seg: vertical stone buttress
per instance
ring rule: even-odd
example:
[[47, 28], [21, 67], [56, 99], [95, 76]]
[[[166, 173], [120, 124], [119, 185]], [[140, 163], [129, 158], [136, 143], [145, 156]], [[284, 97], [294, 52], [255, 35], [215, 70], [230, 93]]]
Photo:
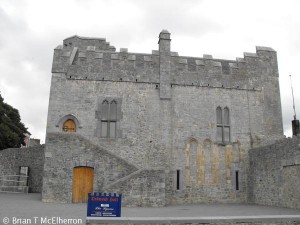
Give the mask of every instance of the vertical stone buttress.
[[[262, 47], [256, 46], [256, 54], [249, 55], [245, 55], [245, 59], [247, 68], [247, 73], [249, 77], [250, 81], [255, 82], [253, 83], [259, 87], [262, 87], [261, 104], [262, 114], [257, 114], [257, 110], [254, 110], [256, 102], [250, 104], [249, 107], [249, 122], [251, 130], [252, 142], [251, 144], [255, 146], [257, 144], [260, 145], [259, 140], [256, 144], [256, 136], [262, 135], [261, 139], [266, 142], [277, 139], [283, 137], [283, 133], [282, 114], [280, 98], [279, 79], [278, 66], [277, 59], [277, 55], [276, 51], [271, 48], [266, 47]], [[262, 123], [257, 123], [257, 116], [263, 118]]]
[[166, 30], [162, 30], [159, 35], [159, 40], [158, 44], [159, 44], [160, 64], [159, 68], [160, 78], [160, 99], [171, 99], [171, 62], [170, 45], [171, 41], [170, 37], [170, 33]]
[[283, 135], [282, 113], [281, 104], [279, 84], [279, 78], [277, 57], [277, 53], [273, 49], [264, 47], [257, 47], [256, 49], [262, 65], [261, 68], [261, 73], [263, 85], [264, 89], [263, 88], [264, 94], [264, 127], [265, 135]]
[[[160, 85], [159, 89], [160, 107], [160, 113], [159, 117], [160, 119], [161, 143], [163, 147], [162, 151], [164, 151], [166, 158], [166, 168], [165, 166], [166, 171], [170, 171], [172, 163], [172, 139], [173, 135], [172, 122], [172, 112], [171, 91], [171, 49], [170, 42], [171, 44], [170, 33], [166, 30], [160, 31], [158, 45], [159, 43], [159, 69]], [[174, 187], [171, 183], [176, 181], [166, 180], [166, 188], [165, 190], [167, 198], [169, 193], [171, 193], [170, 187]]]

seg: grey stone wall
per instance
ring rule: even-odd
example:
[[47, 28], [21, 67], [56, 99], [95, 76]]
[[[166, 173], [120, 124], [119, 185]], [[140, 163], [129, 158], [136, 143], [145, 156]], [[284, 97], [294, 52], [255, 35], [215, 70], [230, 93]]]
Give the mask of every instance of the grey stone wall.
[[47, 133], [47, 145], [45, 153], [45, 159], [44, 172], [42, 197], [44, 202], [63, 202], [70, 203], [72, 202], [73, 168], [79, 166], [86, 166], [94, 168], [94, 190], [101, 191], [104, 186], [114, 182], [119, 179], [132, 173], [138, 169], [125, 160], [107, 151], [100, 147], [95, 145], [81, 136], [75, 133]]
[[[183, 57], [172, 51], [170, 33], [164, 29], [159, 36], [159, 50], [154, 50], [151, 54], [131, 53], [126, 49], [122, 49], [118, 52], [103, 39], [83, 38], [75, 36], [64, 40], [64, 45], [57, 47], [54, 51], [47, 129], [47, 152], [53, 152], [54, 156], [46, 160], [45, 169], [48, 178], [44, 180], [45, 199], [70, 201], [70, 193], [58, 194], [46, 194], [58, 190], [59, 184], [52, 178], [62, 173], [54, 168], [65, 167], [68, 172], [72, 171], [74, 164], [68, 164], [58, 159], [66, 157], [71, 160], [72, 151], [77, 150], [76, 157], [89, 161], [91, 156], [96, 156], [95, 161], [101, 158], [95, 151], [90, 152], [84, 149], [91, 145], [113, 155], [118, 156], [136, 169], [166, 169], [165, 178], [165, 196], [166, 204], [173, 204], [195, 202], [246, 202], [247, 172], [249, 168], [248, 150], [254, 146], [259, 146], [267, 141], [272, 143], [283, 135], [276, 51], [270, 48], [256, 47], [256, 53], [244, 53], [244, 57], [233, 60], [214, 59], [210, 54], [202, 57]], [[99, 134], [101, 109], [99, 105], [103, 99], [116, 99], [118, 103], [117, 138], [101, 138]], [[230, 141], [226, 143], [218, 143], [217, 136], [216, 107], [228, 107], [230, 114]], [[77, 132], [88, 145], [78, 146], [74, 138], [62, 141], [52, 138], [51, 133], [62, 134], [62, 126], [65, 118], [73, 118], [77, 125]], [[177, 173], [180, 174], [180, 187], [177, 191]], [[236, 191], [236, 177], [237, 171], [240, 189]], [[71, 188], [71, 178], [69, 173], [66, 181]], [[122, 176], [114, 176], [113, 180], [117, 181]], [[63, 154], [57, 151], [62, 145]], [[106, 181], [101, 186], [110, 184]]]
[[29, 192], [36, 193], [40, 193], [42, 190], [43, 168], [44, 164], [44, 152], [45, 146], [41, 145], [33, 147], [25, 148], [19, 148], [7, 149], [0, 151], [0, 176], [9, 175], [19, 175], [19, 170], [20, 166], [29, 167]]
[[166, 203], [165, 198], [165, 170], [161, 169], [141, 169], [130, 175], [119, 180], [114, 183], [103, 188], [103, 192], [110, 193], [122, 193], [122, 206], [154, 207], [158, 207], [165, 206]]
[[29, 148], [30, 147], [40, 146], [41, 144], [40, 143], [40, 139], [36, 139], [30, 138]]
[[296, 136], [292, 138], [283, 139], [274, 144], [259, 148], [253, 149], [249, 152], [250, 165], [248, 189], [249, 189], [248, 197], [249, 203], [295, 208], [300, 208], [300, 194], [299, 190], [300, 178], [300, 138]]

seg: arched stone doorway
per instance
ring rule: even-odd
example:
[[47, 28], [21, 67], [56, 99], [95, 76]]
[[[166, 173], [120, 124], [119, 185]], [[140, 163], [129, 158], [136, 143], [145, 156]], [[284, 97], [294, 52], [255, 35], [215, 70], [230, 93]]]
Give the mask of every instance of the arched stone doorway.
[[94, 169], [90, 167], [78, 166], [80, 167], [74, 167], [73, 172], [73, 185], [72, 202], [75, 203], [84, 203], [88, 201], [88, 193], [93, 193], [93, 187], [94, 173]]

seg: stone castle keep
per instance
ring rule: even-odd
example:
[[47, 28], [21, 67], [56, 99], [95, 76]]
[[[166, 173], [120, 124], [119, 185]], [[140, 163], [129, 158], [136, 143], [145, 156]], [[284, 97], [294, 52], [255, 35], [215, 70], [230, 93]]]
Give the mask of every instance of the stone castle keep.
[[244, 53], [244, 57], [233, 60], [214, 59], [210, 54], [199, 57], [187, 57], [171, 51], [171, 39], [169, 31], [163, 30], [159, 35], [159, 50], [153, 50], [152, 54], [132, 53], [122, 47], [119, 52], [103, 38], [86, 38], [75, 36], [65, 39], [62, 46], [58, 46], [54, 51], [47, 129], [43, 186], [43, 201], [76, 202], [86, 201], [84, 196], [89, 192], [122, 192], [124, 197], [123, 204], [133, 206], [160, 206], [172, 204], [204, 202], [247, 202], [247, 183], [249, 167], [249, 149], [273, 142], [283, 137], [283, 132], [276, 52], [272, 48], [256, 47], [256, 53]]
[[7, 185], [12, 182], [8, 178], [23, 174], [25, 168], [28, 173], [28, 185], [21, 187], [30, 192], [41, 192], [43, 202], [51, 202], [78, 203], [87, 201], [87, 192], [123, 193], [123, 206], [161, 206], [179, 204], [219, 202], [224, 203], [248, 203], [287, 207], [300, 209], [300, 137], [285, 138], [283, 134], [277, 60], [276, 52], [272, 48], [256, 47], [256, 53], [244, 53], [244, 57], [233, 60], [214, 59], [210, 54], [199, 57], [180, 56], [177, 52], [171, 51], [171, 39], [169, 31], [163, 30], [159, 35], [158, 50], [153, 50], [152, 54], [132, 53], [122, 47], [119, 52], [103, 38], [86, 38], [75, 36], [65, 39], [62, 46], [58, 46], [54, 52], [47, 126], [46, 145], [25, 148], [0, 150], [0, 192], [21, 189], [13, 183], [13, 188]]
[[[171, 39], [169, 31], [163, 30], [159, 35], [158, 50], [153, 50], [152, 54], [132, 53], [122, 47], [119, 52], [103, 38], [86, 38], [75, 36], [65, 39], [62, 46], [58, 46], [54, 51], [46, 140], [45, 146], [22, 149], [7, 149], [0, 152], [0, 176], [20, 174], [21, 168], [27, 167], [29, 172], [29, 192], [42, 192], [42, 201], [47, 202], [56, 202], [75, 203], [87, 201], [87, 192], [123, 193], [123, 206], [161, 206], [179, 204], [219, 202], [224, 203], [249, 203], [287, 207], [300, 209], [300, 137], [284, 138], [283, 134], [277, 60], [276, 52], [272, 48], [256, 47], [256, 53], [244, 53], [244, 57], [233, 60], [214, 59], [210, 54], [199, 57], [187, 57], [171, 51]], [[3, 181], [0, 185], [0, 192], [9, 189]]]
[[283, 136], [283, 132], [276, 52], [272, 48], [256, 47], [256, 53], [244, 53], [244, 57], [233, 60], [214, 59], [210, 54], [199, 57], [187, 57], [171, 51], [171, 39], [169, 31], [163, 30], [159, 35], [159, 50], [153, 50], [152, 54], [132, 53], [122, 47], [119, 52], [103, 38], [86, 38], [75, 36], [66, 39], [54, 51], [47, 129], [43, 186], [43, 201], [76, 202], [86, 201], [84, 196], [89, 192], [122, 192], [124, 197], [123, 204], [133, 206], [160, 206], [172, 204], [204, 202], [247, 202], [247, 183], [249, 167], [249, 149], [273, 142]]

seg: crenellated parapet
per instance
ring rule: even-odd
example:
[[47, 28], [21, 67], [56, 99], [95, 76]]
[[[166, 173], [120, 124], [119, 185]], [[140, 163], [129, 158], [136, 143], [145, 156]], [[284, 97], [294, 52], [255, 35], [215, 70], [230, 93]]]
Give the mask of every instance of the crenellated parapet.
[[264, 47], [256, 47], [256, 53], [244, 53], [244, 57], [239, 57], [234, 60], [216, 59], [211, 55], [205, 54], [201, 57], [191, 57], [181, 56], [176, 52], [172, 52], [170, 45], [171, 41], [169, 32], [165, 30], [160, 33], [159, 50], [153, 50], [151, 54], [129, 52], [127, 48], [121, 48], [119, 52], [103, 38], [86, 38], [77, 36], [73, 36], [64, 40], [62, 45], [58, 46], [54, 51], [54, 57], [52, 71], [54, 73], [65, 73], [68, 79], [102, 80], [156, 83], [161, 85], [161, 90], [167, 90], [164, 95], [170, 97], [170, 89], [172, 85], [185, 85], [253, 89], [258, 89], [262, 87], [262, 81], [268, 80], [268, 77], [278, 77], [277, 57], [275, 52], [272, 48]]
[[107, 42], [105, 38], [96, 38], [82, 37], [75, 35], [68, 38], [64, 39], [63, 43], [63, 47], [67, 49], [73, 49], [73, 47], [76, 47], [80, 49], [87, 49], [85, 48], [92, 45], [95, 50], [110, 51], [114, 51], [116, 50], [114, 46], [111, 46], [109, 42]]

